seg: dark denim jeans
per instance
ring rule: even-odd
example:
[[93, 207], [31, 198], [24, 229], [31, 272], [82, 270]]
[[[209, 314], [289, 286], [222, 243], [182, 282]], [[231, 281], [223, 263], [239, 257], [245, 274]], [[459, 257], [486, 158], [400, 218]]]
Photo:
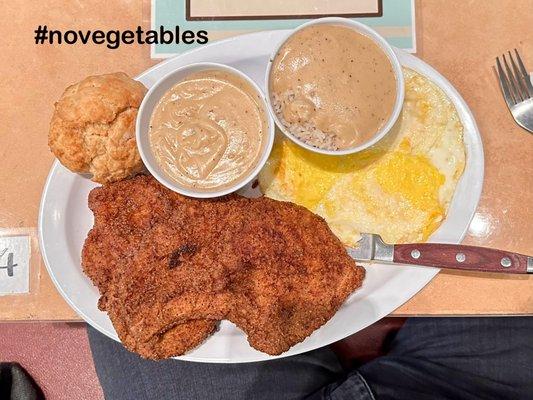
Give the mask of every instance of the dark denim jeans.
[[89, 337], [98, 376], [107, 400], [182, 399], [343, 399], [404, 399], [408, 400], [427, 399], [533, 399], [533, 318], [495, 317], [491, 318], [410, 318], [393, 341], [391, 350], [387, 355], [374, 360], [353, 371], [343, 371], [334, 353], [326, 347], [301, 355], [259, 363], [237, 364], [206, 364], [170, 360], [158, 362], [146, 361], [128, 351], [118, 344], [89, 327]]

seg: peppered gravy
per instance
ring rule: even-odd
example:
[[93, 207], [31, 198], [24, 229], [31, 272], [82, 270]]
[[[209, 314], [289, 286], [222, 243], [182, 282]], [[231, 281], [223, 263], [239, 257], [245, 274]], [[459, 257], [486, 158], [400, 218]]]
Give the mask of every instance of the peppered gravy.
[[[293, 34], [280, 49], [273, 62], [270, 75], [270, 92], [279, 104], [277, 108], [278, 117], [286, 127], [291, 127], [291, 133], [313, 129], [319, 131], [335, 149], [347, 149], [363, 143], [371, 138], [386, 122], [392, 114], [396, 97], [396, 80], [391, 63], [385, 52], [370, 38], [348, 27], [337, 25], [321, 24], [309, 26]], [[323, 147], [315, 141], [313, 145]]]
[[220, 70], [205, 70], [190, 75], [167, 91], [155, 107], [151, 117], [149, 137], [152, 151], [158, 164], [167, 175], [178, 183], [195, 190], [225, 189], [249, 175], [258, 163], [267, 140], [267, 126], [266, 113], [263, 107], [259, 93], [244, 79], [232, 73]]

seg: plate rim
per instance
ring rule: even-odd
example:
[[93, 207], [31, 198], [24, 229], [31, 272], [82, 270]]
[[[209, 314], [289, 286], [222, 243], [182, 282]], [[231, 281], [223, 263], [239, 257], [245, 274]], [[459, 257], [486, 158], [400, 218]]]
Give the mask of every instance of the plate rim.
[[[480, 152], [479, 159], [480, 164], [479, 169], [480, 179], [474, 194], [476, 199], [474, 210], [460, 235], [459, 243], [463, 240], [477, 208], [480, 200], [483, 187], [485, 165], [483, 143], [475, 118], [471, 110], [456, 88], [442, 75], [430, 65], [419, 58], [400, 49], [395, 49], [400, 59], [409, 59], [411, 63], [423, 65], [423, 67], [429, 70], [446, 86], [445, 90], [439, 83], [435, 82], [450, 98], [451, 91], [454, 105], [457, 109], [456, 100], [462, 105], [461, 109], [471, 124], [477, 144], [475, 150]], [[104, 329], [92, 318], [80, 308], [76, 304], [65, 291], [57, 279], [49, 261], [44, 236], [44, 229], [45, 208], [52, 180], [62, 167], [57, 158], [51, 166], [44, 185], [39, 206], [38, 226], [39, 248], [47, 271], [55, 287], [70, 307], [84, 320], [100, 332], [114, 340], [119, 341], [118, 336]], [[342, 334], [321, 342], [320, 346], [316, 347], [300, 349], [291, 352], [292, 349], [278, 356], [269, 356], [261, 353], [256, 357], [250, 356], [237, 358], [203, 357], [187, 355], [175, 357], [175, 359], [198, 362], [233, 363], [264, 361], [290, 356], [328, 345], [352, 334], [377, 321], [392, 312], [406, 302], [433, 280], [440, 270], [436, 268], [421, 267], [428, 273], [432, 271], [432, 276], [421, 286], [405, 292], [408, 294], [408, 298], [395, 308], [386, 312], [381, 312], [376, 314], [378, 318], [359, 329], [347, 334]], [[270, 36], [275, 38], [279, 34], [281, 38], [287, 30], [261, 31], [217, 41], [205, 46], [200, 47], [162, 61], [145, 70], [133, 79], [140, 80], [159, 69], [181, 57], [203, 51], [209, 46], [218, 46], [240, 40], [249, 40], [254, 36]], [[420, 73], [415, 66], [405, 65], [410, 68]], [[467, 157], [471, 156], [467, 150]]]

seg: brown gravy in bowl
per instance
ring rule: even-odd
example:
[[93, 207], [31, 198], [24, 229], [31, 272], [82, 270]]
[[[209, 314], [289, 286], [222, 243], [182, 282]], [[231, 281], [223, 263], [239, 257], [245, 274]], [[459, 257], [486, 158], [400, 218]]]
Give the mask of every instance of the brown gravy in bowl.
[[298, 31], [289, 38], [276, 54], [270, 73], [270, 88], [271, 98], [277, 117], [290, 132], [305, 142], [318, 147], [332, 150], [352, 148], [372, 138], [387, 121], [392, 114], [396, 98], [396, 79], [391, 62], [385, 52], [370, 38], [348, 27], [337, 25], [322, 24], [310, 26]]
[[248, 176], [257, 165], [267, 141], [268, 123], [260, 95], [246, 80], [235, 74], [219, 70], [204, 70], [190, 75], [168, 90], [155, 107], [151, 117], [149, 136], [151, 149], [158, 164], [167, 175], [181, 185], [196, 190], [225, 189]]

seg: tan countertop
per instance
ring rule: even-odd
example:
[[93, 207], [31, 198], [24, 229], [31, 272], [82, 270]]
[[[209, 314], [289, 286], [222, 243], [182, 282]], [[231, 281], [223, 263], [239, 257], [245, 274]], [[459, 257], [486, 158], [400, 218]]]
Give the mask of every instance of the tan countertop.
[[[138, 0], [105, 1], [91, 0], [81, 2], [50, 0], [36, 8], [21, 0], [15, 0], [3, 5], [0, 26], [2, 62], [0, 66], [0, 117], [1, 156], [0, 229], [8, 233], [14, 228], [21, 228], [32, 235], [35, 247], [38, 210], [41, 192], [53, 158], [47, 147], [47, 132], [53, 104], [66, 86], [88, 75], [121, 70], [133, 76], [157, 62], [150, 59], [148, 46], [124, 45], [113, 51], [103, 46], [86, 45], [36, 46], [33, 40], [33, 31], [40, 23], [56, 29], [132, 29], [149, 21], [149, 2]], [[486, 164], [484, 189], [481, 201], [465, 243], [500, 248], [533, 255], [533, 137], [515, 124], [505, 106], [492, 67], [496, 56], [509, 49], [518, 48], [526, 64], [533, 70], [533, 0], [515, 0], [474, 2], [455, 1], [417, 1], [417, 26], [418, 56], [439, 70], [460, 92], [474, 113], [483, 138]], [[441, 272], [430, 284], [402, 307], [395, 311], [394, 315], [476, 315], [533, 314], [533, 277], [470, 273]], [[32, 264], [39, 276], [30, 295], [0, 297], [0, 320], [74, 320], [79, 318], [56, 291], [35, 248]]]

